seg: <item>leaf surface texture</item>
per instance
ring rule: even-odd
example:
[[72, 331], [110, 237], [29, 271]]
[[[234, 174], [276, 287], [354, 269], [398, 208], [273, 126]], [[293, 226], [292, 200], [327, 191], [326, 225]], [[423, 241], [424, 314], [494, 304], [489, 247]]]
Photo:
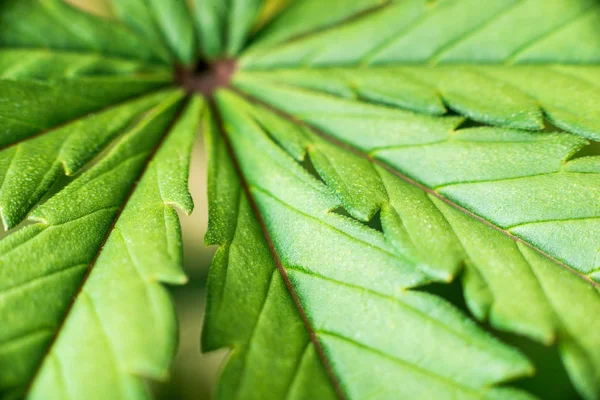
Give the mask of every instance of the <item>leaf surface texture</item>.
[[[174, 206], [189, 214], [194, 206], [186, 185], [193, 138], [202, 124], [209, 158], [209, 228], [205, 243], [219, 246], [210, 271], [202, 350], [231, 349], [216, 396], [223, 399], [467, 399], [600, 398], [600, 272], [600, 123], [597, 116], [600, 103], [600, 6], [596, 0], [490, 0], [483, 5], [477, 0], [230, 0], [224, 1], [108, 0], [108, 17], [92, 16], [59, 0], [7, 0], [0, 5], [0, 217], [10, 233], [0, 244], [0, 397], [42, 399], [151, 399], [146, 380], [165, 380], [176, 348], [177, 322], [165, 284], [184, 284], [179, 223]], [[227, 80], [220, 68], [236, 63], [231, 82], [203, 100], [182, 91], [185, 76], [209, 69], [201, 79]]]

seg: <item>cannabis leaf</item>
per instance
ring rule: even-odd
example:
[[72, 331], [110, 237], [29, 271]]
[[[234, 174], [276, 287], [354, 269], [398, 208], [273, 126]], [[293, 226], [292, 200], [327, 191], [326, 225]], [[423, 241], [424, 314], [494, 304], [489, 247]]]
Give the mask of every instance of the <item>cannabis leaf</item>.
[[[597, 57], [600, 44], [597, 33], [598, 6], [596, 2], [489, 2], [485, 10], [470, 1], [411, 1], [363, 4], [361, 10], [338, 15], [328, 3], [297, 2], [255, 39], [241, 59], [242, 70], [234, 76], [233, 84], [253, 106], [230, 94], [220, 94], [217, 105], [244, 192], [229, 194], [234, 200], [245, 196], [257, 214], [255, 230], [264, 229], [267, 243], [253, 245], [266, 259], [269, 250], [309, 332], [312, 345], [301, 335], [292, 347], [290, 336], [268, 329], [282, 318], [271, 313], [282, 284], [272, 282], [250, 308], [238, 312], [236, 295], [249, 277], [238, 270], [252, 257], [237, 244], [238, 231], [224, 230], [221, 216], [212, 224], [224, 232], [210, 242], [221, 244], [228, 256], [217, 256], [215, 267], [228, 272], [214, 273], [209, 300], [205, 346], [210, 349], [235, 343], [235, 349], [221, 387], [224, 397], [268, 397], [303, 397], [302, 390], [320, 390], [314, 384], [308, 389], [298, 382], [324, 381], [323, 374], [330, 376], [338, 395], [353, 398], [453, 398], [526, 396], [520, 392], [503, 393], [492, 386], [531, 373], [531, 366], [499, 351], [493, 361], [511, 366], [492, 378], [472, 365], [498, 365], [462, 354], [442, 338], [451, 323], [444, 303], [410, 300], [412, 296], [429, 300], [429, 295], [405, 289], [421, 287], [432, 281], [450, 281], [462, 272], [465, 300], [472, 314], [499, 330], [517, 333], [547, 344], [558, 343], [565, 367], [579, 393], [588, 399], [600, 396], [599, 334], [588, 316], [598, 314], [598, 245], [600, 241], [598, 156], [574, 157], [587, 151], [589, 140], [600, 137], [595, 111], [599, 103]], [[255, 395], [267, 342], [279, 359], [287, 345], [287, 378]], [[404, 315], [393, 316], [394, 303], [413, 306], [411, 311], [429, 317], [417, 322]], [[302, 20], [307, 11], [324, 19], [309, 27], [283, 23]], [[566, 132], [535, 133], [549, 125], [545, 118]], [[499, 128], [464, 126], [464, 117]], [[213, 178], [216, 199], [228, 192]], [[214, 149], [212, 165], [220, 165], [224, 156]], [[371, 229], [375, 217], [381, 219], [381, 233]], [[319, 359], [325, 367], [318, 371], [310, 357]], [[253, 328], [245, 332], [239, 329], [242, 320]], [[285, 344], [274, 345], [279, 334], [285, 337]], [[237, 230], [244, 207], [240, 200]], [[226, 172], [212, 172], [221, 182]], [[238, 387], [231, 396], [225, 387]], [[494, 41], [510, 32], [510, 39]], [[460, 116], [443, 117], [451, 110]], [[382, 296], [390, 303], [378, 306]], [[459, 363], [470, 359], [471, 368]]]
[[[596, 115], [600, 102], [600, 4], [595, 0], [492, 0], [485, 3], [473, 0], [232, 0], [224, 1], [110, 0], [112, 19], [91, 16], [58, 0], [6, 0], [0, 7], [0, 213], [6, 229], [16, 228], [0, 245], [0, 397], [131, 399], [150, 397], [143, 378], [165, 379], [175, 348], [176, 320], [164, 284], [184, 284], [178, 219], [173, 205], [190, 214], [194, 205], [186, 188], [189, 155], [197, 127], [203, 122], [209, 162], [209, 228], [205, 243], [219, 246], [210, 272], [202, 350], [231, 349], [219, 386], [218, 398], [481, 399], [600, 398], [600, 271], [600, 122]], [[551, 372], [534, 349], [556, 349], [571, 384], [558, 384], [562, 372]], [[441, 288], [458, 289], [460, 299]]]
[[[438, 193], [421, 189], [390, 173], [388, 168], [335, 146], [264, 109], [251, 109], [238, 98], [223, 93], [218, 100], [233, 148], [248, 188], [247, 193], [261, 217], [253, 230], [260, 232], [260, 222], [268, 233], [276, 265], [280, 266], [294, 289], [316, 340], [337, 373], [344, 392], [350, 397], [367, 398], [372, 396], [437, 398], [450, 395], [460, 398], [505, 396], [518, 399], [521, 394], [488, 388], [493, 384], [532, 373], [531, 364], [483, 337], [459, 324], [461, 316], [446, 303], [425, 293], [404, 291], [434, 281], [450, 281], [464, 264], [465, 293], [468, 306], [479, 319], [488, 319], [495, 328], [516, 332], [549, 344], [559, 340], [567, 368], [569, 359], [580, 359], [571, 372], [574, 382], [595, 397], [598, 359], [594, 353], [599, 340], [589, 319], [600, 305], [597, 289], [531, 249], [442, 202]], [[214, 293], [216, 331], [204, 330], [207, 348], [222, 346], [221, 338], [236, 335], [228, 341], [249, 348], [238, 355], [251, 361], [253, 345], [265, 352], [265, 342], [274, 347], [272, 357], [283, 357], [274, 336], [283, 336], [281, 347], [292, 347], [290, 334], [268, 330], [277, 317], [269, 315], [280, 296], [272, 279], [270, 289], [258, 296], [254, 310], [240, 309], [237, 295], [247, 283], [249, 273], [231, 272], [246, 268], [250, 257], [269, 258], [269, 242], [250, 245], [248, 235], [229, 228], [228, 234], [219, 222], [233, 206], [220, 203], [212, 208], [225, 209], [213, 224], [223, 231], [217, 240], [229, 254], [214, 261], [228, 275], [213, 279], [226, 282], [210, 288]], [[524, 142], [531, 139], [531, 133], [474, 128], [456, 132], [482, 140], [481, 135], [499, 134]], [[341, 207], [358, 220], [369, 221], [379, 209], [383, 234], [334, 212]], [[251, 397], [245, 390], [244, 377], [263, 369], [250, 361], [240, 361], [229, 369], [243, 368], [239, 397]], [[217, 187], [231, 172], [216, 171], [214, 199], [222, 199], [231, 189]], [[313, 364], [302, 369], [289, 360], [289, 374], [309, 375], [308, 381], [316, 380]], [[250, 335], [244, 337], [238, 321], [254, 313], [258, 317]], [[565, 152], [566, 142], [582, 143], [580, 139], [565, 134], [549, 137]], [[309, 157], [325, 186], [296, 163]], [[305, 333], [296, 340], [296, 353], [288, 356], [292, 361], [305, 351], [307, 339]], [[248, 224], [240, 215], [246, 206], [235, 191], [230, 197], [239, 202], [237, 229]], [[291, 377], [281, 383], [281, 398], [295, 386]], [[481, 376], [468, 365], [487, 365]], [[574, 313], [570, 305], [578, 303], [581, 313]], [[222, 155], [211, 164], [223, 167]], [[387, 330], [396, 332], [392, 339], [385, 340]], [[399, 388], [397, 382], [420, 382]], [[454, 340], [468, 341], [470, 345], [457, 346]], [[544, 142], [540, 151], [550, 154]], [[256, 386], [249, 385], [247, 391], [256, 392]], [[284, 152], [276, 143], [281, 143], [290, 153]], [[514, 155], [506, 151], [507, 162]], [[458, 373], [469, 370], [465, 378]], [[270, 281], [263, 276], [255, 281]], [[275, 384], [265, 389], [272, 393]]]
[[[121, 28], [107, 28], [105, 22], [70, 8], [60, 1], [14, 1], [3, 4], [0, 14], [0, 55], [2, 136], [0, 206], [6, 228], [15, 227], [27, 216], [30, 223], [0, 242], [0, 313], [3, 327], [0, 333], [0, 393], [3, 398], [130, 398], [147, 397], [147, 390], [140, 377], [165, 379], [175, 347], [176, 320], [163, 282], [180, 284], [187, 280], [181, 268], [180, 231], [174, 205], [189, 213], [194, 206], [186, 188], [190, 149], [203, 105], [199, 100], [188, 101], [182, 90], [162, 89], [173, 79], [168, 67], [143, 62], [149, 49], [144, 40]], [[63, 174], [77, 177], [53, 197], [50, 191]], [[38, 35], [45, 24], [51, 33]], [[131, 56], [131, 61], [113, 56]]]

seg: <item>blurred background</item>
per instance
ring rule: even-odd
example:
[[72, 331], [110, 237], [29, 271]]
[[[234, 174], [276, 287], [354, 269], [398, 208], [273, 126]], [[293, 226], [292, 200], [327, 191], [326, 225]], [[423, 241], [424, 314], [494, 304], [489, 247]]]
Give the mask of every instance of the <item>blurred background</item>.
[[170, 287], [175, 303], [180, 325], [180, 340], [178, 354], [172, 367], [171, 381], [155, 385], [158, 400], [201, 400], [214, 398], [214, 391], [223, 357], [227, 354], [225, 350], [206, 354], [200, 354], [200, 337], [203, 321], [206, 281], [211, 260], [216, 248], [204, 246], [204, 238], [208, 221], [206, 182], [206, 159], [204, 155], [203, 136], [198, 136], [193, 154], [190, 176], [190, 189], [195, 202], [195, 212], [190, 216], [180, 213], [184, 244], [184, 265], [190, 280], [186, 286]]

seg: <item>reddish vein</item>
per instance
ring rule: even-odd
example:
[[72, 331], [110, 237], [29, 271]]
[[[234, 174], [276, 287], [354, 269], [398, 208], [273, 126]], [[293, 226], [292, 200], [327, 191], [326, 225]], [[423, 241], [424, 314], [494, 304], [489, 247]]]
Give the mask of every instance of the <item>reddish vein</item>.
[[276, 251], [273, 241], [267, 228], [256, 201], [253, 196], [249, 185], [246, 180], [231, 143], [228, 137], [220, 114], [214, 101], [211, 97], [209, 103], [220, 133], [223, 138], [235, 169], [240, 179], [242, 186], [264, 235], [273, 259], [293, 300], [319, 358], [333, 386], [337, 396], [341, 400], [345, 400], [346, 397], [338, 381], [328, 360], [324, 350], [308, 318], [295, 289]]

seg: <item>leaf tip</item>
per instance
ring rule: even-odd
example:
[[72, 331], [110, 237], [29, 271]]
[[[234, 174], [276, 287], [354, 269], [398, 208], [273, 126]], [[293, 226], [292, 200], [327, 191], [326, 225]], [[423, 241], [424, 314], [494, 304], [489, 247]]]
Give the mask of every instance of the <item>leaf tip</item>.
[[170, 379], [171, 375], [168, 369], [163, 368], [152, 365], [145, 364], [143, 365], [137, 365], [130, 374], [138, 377], [143, 378], [154, 380], [160, 382], [166, 382]]
[[7, 231], [10, 229], [9, 222], [8, 222], [5, 214], [3, 209], [0, 206], [0, 218], [2, 219], [2, 223], [5, 231]]
[[15, 216], [8, 213], [1, 207], [0, 208], [0, 219], [1, 217], [3, 227], [5, 231], [8, 231], [16, 227], [23, 219], [23, 217]]

